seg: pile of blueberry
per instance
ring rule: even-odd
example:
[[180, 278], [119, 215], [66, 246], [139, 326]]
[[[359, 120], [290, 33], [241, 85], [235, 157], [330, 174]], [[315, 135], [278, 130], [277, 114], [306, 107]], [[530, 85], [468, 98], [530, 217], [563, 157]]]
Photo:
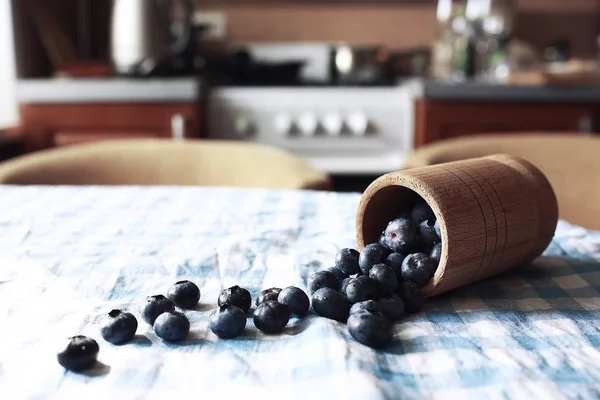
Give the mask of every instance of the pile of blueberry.
[[[159, 294], [146, 297], [140, 308], [141, 319], [153, 327], [155, 334], [167, 342], [177, 342], [186, 338], [190, 330], [190, 322], [184, 313], [176, 310], [176, 307], [183, 309], [193, 309], [200, 300], [200, 289], [192, 282], [186, 280], [177, 282], [170, 287], [166, 296]], [[286, 327], [291, 315], [302, 316], [307, 315], [311, 302], [305, 292], [294, 286], [283, 288], [264, 289], [256, 299], [256, 308], [253, 313], [253, 320], [256, 327], [266, 334], [280, 333]], [[218, 308], [210, 318], [210, 330], [220, 338], [232, 338], [240, 335], [246, 327], [247, 314], [250, 310], [252, 299], [249, 291], [236, 285], [223, 290], [217, 300]], [[96, 363], [99, 347], [98, 343], [90, 337], [79, 335], [70, 338], [65, 347], [58, 355], [58, 362], [66, 369], [77, 372], [90, 368]], [[102, 323], [100, 333], [104, 340], [115, 345], [121, 345], [132, 340], [138, 328], [138, 321], [133, 314], [119, 310], [111, 310]]]
[[[293, 314], [303, 318], [308, 312], [312, 301], [312, 308], [320, 316], [346, 323], [350, 334], [356, 341], [373, 348], [382, 348], [393, 338], [393, 323], [407, 313], [419, 312], [424, 302], [422, 289], [435, 274], [441, 255], [441, 235], [438, 223], [430, 207], [422, 199], [413, 207], [388, 223], [377, 243], [368, 244], [360, 253], [354, 249], [344, 248], [337, 253], [334, 266], [326, 270], [316, 272], [309, 277], [307, 286], [311, 299], [297, 286], [264, 289], [256, 299], [256, 307], [252, 315], [255, 327], [268, 335], [282, 332]], [[201, 299], [200, 289], [192, 282], [185, 280], [172, 285], [165, 296], [161, 294], [146, 297], [140, 309], [141, 318], [153, 327], [155, 334], [167, 342], [177, 342], [186, 338], [190, 330], [190, 322], [184, 313], [175, 309], [193, 309]], [[217, 300], [218, 308], [210, 318], [210, 329], [218, 337], [224, 339], [239, 336], [244, 331], [252, 300], [250, 291], [237, 285], [223, 290]], [[81, 371], [89, 368], [95, 364], [99, 350], [98, 343], [93, 339], [82, 335], [69, 338], [67, 345], [58, 355], [58, 362], [68, 370]], [[138, 328], [138, 321], [132, 313], [112, 309], [103, 321], [100, 332], [104, 340], [116, 345], [124, 344], [132, 340]]]
[[344, 248], [337, 253], [334, 267], [314, 273], [309, 279], [308, 288], [312, 298], [312, 306], [316, 313], [324, 317], [347, 323], [349, 333], [359, 342], [370, 347], [379, 348], [383, 347], [391, 341], [393, 334], [393, 323], [407, 313], [414, 313], [420, 310], [425, 299], [421, 289], [426, 286], [435, 273], [441, 256], [441, 236], [439, 225], [431, 208], [421, 199], [410, 211], [404, 212], [388, 223], [377, 243], [368, 244], [360, 253], [354, 249]]
[[[190, 322], [184, 313], [176, 310], [176, 306], [182, 309], [191, 309], [195, 307], [201, 296], [199, 288], [192, 282], [186, 280], [177, 282], [170, 287], [166, 297], [161, 294], [146, 297], [140, 308], [140, 313], [143, 320], [153, 327], [156, 334], [164, 340], [174, 342], [184, 339], [188, 335], [190, 328]], [[92, 367], [96, 362], [99, 349], [98, 343], [90, 337], [79, 335], [70, 338], [62, 351], [58, 353], [58, 362], [66, 369], [78, 372]], [[102, 323], [100, 333], [104, 340], [115, 345], [120, 345], [131, 341], [134, 337], [138, 327], [138, 322], [135, 316], [131, 313], [116, 309], [109, 312]]]
[[[292, 314], [301, 317], [307, 315], [310, 305], [309, 298], [303, 290], [294, 286], [290, 286], [283, 289], [275, 287], [263, 290], [256, 299], [256, 307], [252, 315], [254, 324], [262, 332], [268, 334], [274, 334], [282, 332], [288, 322]], [[240, 335], [246, 326], [246, 315], [249, 311], [251, 306], [251, 295], [249, 291], [236, 285], [223, 291], [217, 300], [219, 308], [212, 316], [210, 320], [210, 327], [213, 333], [221, 338], [230, 338]]]

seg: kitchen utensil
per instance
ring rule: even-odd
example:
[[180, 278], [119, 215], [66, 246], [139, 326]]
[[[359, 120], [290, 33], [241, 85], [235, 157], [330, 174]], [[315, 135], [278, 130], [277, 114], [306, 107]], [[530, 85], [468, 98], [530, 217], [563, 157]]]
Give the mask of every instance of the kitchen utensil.
[[[115, 72], [122, 75], [149, 75], [159, 66], [180, 54], [187, 46], [191, 39], [191, 18], [192, 6], [188, 0], [114, 0], [111, 17], [110, 36], [110, 56]], [[173, 24], [171, 20], [172, 11], [170, 6], [174, 3], [178, 3], [181, 12], [179, 36], [174, 39], [172, 32]]]
[[247, 42], [240, 46], [234, 45], [233, 50], [242, 49], [248, 52], [256, 62], [263, 63], [283, 63], [300, 61], [304, 63], [298, 77], [300, 81], [313, 83], [322, 85], [330, 82], [330, 74], [329, 70], [330, 58], [330, 43], [324, 42]]
[[390, 76], [390, 50], [382, 46], [353, 46], [345, 45], [334, 46], [331, 51], [331, 72], [334, 82], [340, 84], [363, 84], [389, 80]]
[[357, 210], [356, 230], [359, 249], [370, 243], [377, 242], [388, 221], [413, 203], [418, 194], [427, 202], [434, 212], [440, 225], [442, 236], [442, 256], [434, 277], [424, 289], [425, 296], [434, 296], [502, 272], [538, 257], [549, 244], [554, 234], [558, 219], [558, 207], [554, 191], [546, 178], [536, 167], [522, 159], [506, 155], [495, 155], [389, 173], [375, 180], [364, 192]]
[[214, 58], [207, 62], [209, 65], [208, 70], [211, 77], [211, 82], [217, 84], [249, 86], [265, 86], [288, 85], [299, 85], [301, 68], [305, 65], [303, 61], [299, 60], [282, 61], [278, 62], [272, 61], [258, 61], [247, 50], [239, 49], [223, 57]]
[[392, 52], [390, 59], [390, 64], [391, 72], [395, 77], [406, 76], [426, 76], [429, 70], [431, 59], [431, 50], [430, 46], [425, 48], [418, 48]]

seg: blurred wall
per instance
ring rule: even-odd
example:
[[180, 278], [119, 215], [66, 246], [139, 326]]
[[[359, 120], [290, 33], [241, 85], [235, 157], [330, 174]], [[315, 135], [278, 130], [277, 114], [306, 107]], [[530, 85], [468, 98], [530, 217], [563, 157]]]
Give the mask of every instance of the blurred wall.
[[[378, 43], [399, 49], [430, 45], [434, 37], [436, 0], [422, 0], [424, 4], [403, 4], [401, 0], [396, 4], [389, 0], [386, 4], [369, 4], [370, 0], [363, 0], [363, 4], [336, 3], [337, 0], [307, 1], [306, 5], [299, 0], [246, 0], [235, 5], [235, 0], [193, 0], [196, 10], [219, 10], [228, 13], [228, 43], [276, 41], [334, 41], [345, 40], [355, 44]], [[80, 56], [106, 60], [108, 52], [108, 29], [111, 0], [11, 0], [14, 10], [18, 73], [20, 77], [49, 75], [52, 69], [28, 11], [39, 1], [52, 10], [59, 23], [73, 40]], [[516, 36], [542, 48], [559, 35], [571, 40], [574, 56], [587, 57], [596, 55], [596, 38], [600, 29], [600, 0], [515, 0], [517, 4]]]
[[[347, 40], [354, 43], [382, 43], [395, 48], [403, 48], [429, 45], [434, 38], [435, 20], [435, 1], [423, 5], [407, 4], [367, 4], [368, 0], [362, 4], [297, 4], [276, 4], [270, 1], [263, 4], [259, 1], [251, 5], [215, 5], [214, 1], [207, 4], [202, 0], [194, 0], [198, 10], [223, 10], [227, 11], [229, 41], [236, 43], [248, 41], [326, 41]], [[599, 24], [600, 4], [597, 0], [516, 0], [518, 11], [515, 31], [518, 36], [541, 48], [558, 36], [565, 36], [573, 41], [573, 53], [578, 56], [594, 55]]]

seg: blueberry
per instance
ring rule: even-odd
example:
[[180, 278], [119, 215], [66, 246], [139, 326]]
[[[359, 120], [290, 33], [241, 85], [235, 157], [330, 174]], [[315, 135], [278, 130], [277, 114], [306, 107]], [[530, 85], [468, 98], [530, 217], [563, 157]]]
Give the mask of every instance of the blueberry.
[[177, 282], [170, 287], [167, 293], [167, 297], [172, 300], [175, 305], [181, 308], [188, 309], [194, 308], [200, 299], [200, 290], [197, 285], [192, 282], [188, 280], [185, 280]]
[[397, 320], [402, 317], [405, 313], [405, 307], [404, 302], [400, 296], [394, 293], [391, 297], [381, 298], [378, 303], [381, 313], [392, 322]]
[[157, 317], [153, 325], [154, 330], [157, 335], [165, 341], [174, 342], [180, 341], [188, 335], [190, 328], [190, 323], [187, 317], [183, 313], [176, 311], [171, 311], [163, 313]]
[[256, 300], [256, 306], [258, 306], [264, 302], [270, 300], [277, 300], [277, 298], [282, 289], [280, 288], [273, 287], [273, 288], [266, 289], [260, 292], [260, 293]]
[[69, 338], [65, 348], [57, 354], [58, 363], [66, 369], [77, 372], [90, 368], [96, 363], [99, 350], [98, 343], [93, 339], [82, 335], [78, 335]]
[[398, 218], [389, 222], [384, 232], [385, 237], [385, 241], [388, 247], [394, 252], [406, 254], [412, 252], [418, 244], [418, 233], [416, 225], [410, 220], [402, 218]]
[[381, 263], [389, 255], [389, 250], [383, 246], [377, 243], [373, 243], [366, 246], [365, 247], [360, 254], [358, 260], [360, 269], [366, 276], [373, 265]]
[[418, 286], [424, 287], [434, 275], [437, 268], [437, 263], [426, 254], [422, 253], [415, 253], [407, 256], [404, 260], [402, 266], [402, 274], [403, 280], [409, 280], [415, 282]]
[[402, 280], [402, 276], [401, 269], [402, 263], [406, 256], [400, 253], [393, 253], [388, 256], [384, 262], [386, 264], [391, 267], [395, 274], [398, 281], [399, 282], [403, 281]]
[[343, 322], [347, 320], [350, 307], [349, 301], [338, 292], [329, 288], [321, 288], [314, 293], [312, 297], [312, 306], [316, 313], [321, 316], [327, 318]]
[[381, 297], [380, 291], [380, 287], [379, 282], [375, 280], [370, 278], [369, 276], [365, 275], [366, 276], [361, 276], [356, 278], [364, 282], [370, 288], [370, 292], [371, 294], [370, 299], [377, 300]]
[[424, 296], [421, 290], [417, 284], [411, 281], [405, 281], [399, 286], [398, 293], [404, 302], [405, 310], [410, 313], [415, 313], [420, 311], [423, 305], [424, 301]]
[[352, 305], [349, 312], [350, 315], [357, 312], [366, 311], [373, 313], [381, 313], [381, 309], [379, 304], [377, 301], [373, 300], [367, 300], [365, 301], [359, 302]]
[[157, 317], [162, 313], [175, 310], [175, 305], [170, 299], [160, 294], [146, 297], [145, 303], [142, 305], [141, 312], [142, 319], [149, 324], [153, 325]]
[[391, 251], [387, 245], [385, 238], [385, 232], [384, 230], [381, 234], [377, 243], [389, 251]]
[[340, 284], [339, 291], [343, 296], [346, 296], [346, 289], [348, 285], [349, 282], [355, 278], [350, 277], [346, 277]]
[[437, 218], [434, 224], [434, 229], [437, 235], [440, 239], [440, 241], [442, 237], [441, 230], [439, 224], [439, 220], [438, 222]]
[[338, 281], [338, 283], [340, 282], [348, 276], [337, 268], [337, 267], [334, 266], [329, 268], [325, 271], [327, 271], [331, 272], [335, 276]]
[[335, 262], [335, 266], [346, 275], [353, 275], [359, 272], [358, 258], [360, 254], [357, 250], [349, 248], [343, 248], [336, 253]]
[[247, 317], [243, 310], [233, 305], [224, 305], [213, 313], [210, 319], [210, 328], [213, 333], [220, 338], [231, 338], [239, 336], [243, 331], [246, 325]]
[[107, 341], [116, 345], [125, 343], [131, 340], [134, 336], [137, 330], [138, 324], [137, 320], [133, 314], [114, 309], [109, 312], [101, 328], [101, 336]]
[[288, 306], [272, 299], [261, 304], [253, 313], [253, 320], [256, 327], [257, 328], [264, 333], [269, 334], [274, 334], [283, 331], [289, 320], [290, 314], [290, 310]]
[[436, 243], [432, 248], [430, 252], [429, 257], [433, 260], [434, 260], [438, 265], [441, 258], [442, 247], [442, 243]]
[[413, 222], [417, 225], [421, 224], [424, 220], [434, 220], [436, 219], [435, 215], [430, 207], [424, 202], [420, 202], [413, 207], [411, 211], [411, 218]]
[[251, 302], [252, 300], [250, 292], [246, 289], [235, 285], [222, 291], [218, 298], [218, 306], [231, 305], [235, 306], [241, 309], [244, 313], [248, 313], [251, 306]]
[[378, 287], [378, 283], [367, 276], [363, 275], [355, 278], [348, 282], [345, 292], [347, 300], [352, 304], [353, 304], [367, 300], [374, 300], [378, 299], [379, 295]]
[[339, 288], [339, 282], [336, 276], [332, 272], [328, 271], [319, 271], [314, 273], [309, 277], [308, 282], [308, 290], [310, 295], [314, 294], [318, 290], [325, 287], [330, 288], [336, 290]]
[[435, 230], [434, 225], [436, 220], [425, 220], [418, 225], [419, 239], [421, 243], [425, 248], [429, 249], [436, 243], [440, 242], [440, 239]]
[[378, 282], [379, 291], [381, 296], [387, 296], [392, 294], [398, 285], [398, 281], [395, 274], [394, 270], [389, 266], [383, 263], [381, 263], [373, 266], [369, 272], [369, 277], [376, 282]]
[[367, 311], [361, 311], [350, 315], [347, 322], [348, 330], [352, 337], [360, 343], [361, 343], [372, 348], [381, 348], [390, 343], [393, 337], [393, 325], [389, 320], [378, 313], [374, 313]]
[[277, 301], [289, 307], [291, 313], [299, 316], [303, 316], [307, 314], [310, 306], [310, 301], [307, 295], [303, 290], [299, 288], [294, 286], [290, 286], [283, 289], [279, 294]]

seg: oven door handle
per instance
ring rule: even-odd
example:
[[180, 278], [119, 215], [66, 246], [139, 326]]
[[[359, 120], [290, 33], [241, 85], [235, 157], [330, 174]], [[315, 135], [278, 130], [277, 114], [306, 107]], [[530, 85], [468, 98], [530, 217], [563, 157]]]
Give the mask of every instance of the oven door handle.
[[185, 118], [182, 114], [176, 113], [171, 118], [171, 135], [173, 140], [184, 140], [186, 135], [185, 136], [186, 130], [186, 122]]

